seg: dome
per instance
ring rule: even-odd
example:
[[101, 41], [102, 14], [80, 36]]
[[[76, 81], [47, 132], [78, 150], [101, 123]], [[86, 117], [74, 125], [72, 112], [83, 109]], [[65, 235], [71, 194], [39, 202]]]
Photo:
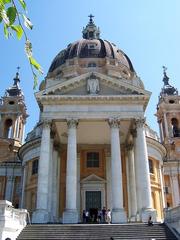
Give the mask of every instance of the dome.
[[100, 37], [100, 32], [99, 28], [97, 28], [92, 19], [93, 15], [90, 15], [90, 20], [89, 22], [83, 30], [82, 32], [83, 34], [83, 38], [68, 45], [66, 49], [64, 49], [58, 53], [58, 54], [53, 60], [48, 73], [50, 74], [54, 72], [55, 73], [57, 69], [61, 68], [63, 66], [68, 66], [68, 64], [71, 60], [76, 59], [77, 59], [76, 63], [78, 66], [78, 60], [80, 61], [89, 59], [89, 63], [93, 63], [93, 58], [96, 62], [99, 59], [103, 60], [107, 60], [106, 63], [109, 62], [113, 62], [114, 60], [114, 65], [117, 66], [121, 66], [126, 72], [126, 70], [131, 73], [135, 73], [133, 66], [130, 60], [127, 55], [114, 44], [106, 40], [102, 40]]
[[106, 40], [98, 39], [82, 39], [70, 44], [69, 44], [67, 48], [63, 50], [56, 56], [51, 65], [48, 72], [52, 72], [57, 68], [66, 62], [66, 60], [76, 58], [74, 57], [83, 58], [103, 58], [107, 57], [111, 59], [115, 59], [122, 64], [127, 67], [133, 72], [134, 70], [132, 64], [130, 60], [124, 52], [116, 47], [115, 45]]

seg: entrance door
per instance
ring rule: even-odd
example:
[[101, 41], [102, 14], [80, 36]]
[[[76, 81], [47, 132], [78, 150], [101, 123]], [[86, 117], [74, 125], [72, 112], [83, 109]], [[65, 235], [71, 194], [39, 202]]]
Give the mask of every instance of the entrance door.
[[95, 222], [97, 221], [97, 217], [98, 209], [101, 209], [101, 191], [86, 191], [86, 210], [89, 211], [90, 220], [91, 222]]

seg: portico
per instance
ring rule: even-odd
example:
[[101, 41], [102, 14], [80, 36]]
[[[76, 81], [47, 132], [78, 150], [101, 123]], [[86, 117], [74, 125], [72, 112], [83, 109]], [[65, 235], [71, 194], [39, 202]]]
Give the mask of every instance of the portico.
[[[108, 111], [104, 112], [104, 117], [101, 111], [108, 108], [103, 103], [99, 108], [91, 104], [88, 108], [88, 112], [84, 113], [80, 111], [75, 112], [73, 111], [66, 113], [69, 117], [65, 119], [61, 119], [54, 113], [57, 118], [50, 120], [50, 116], [43, 126], [43, 132], [50, 137], [50, 130], [47, 131], [47, 127], [56, 132], [54, 140], [59, 142], [57, 151], [61, 152], [60, 165], [65, 161], [65, 173], [64, 180], [62, 180], [64, 174], [62, 169], [58, 169], [61, 180], [58, 184], [60, 189], [60, 193], [57, 202], [57, 210], [62, 211], [62, 223], [76, 223], [80, 221], [82, 211], [86, 206], [86, 196], [88, 191], [99, 191], [101, 195], [101, 207], [106, 206], [112, 210], [112, 223], [121, 223], [127, 221], [127, 205], [124, 204], [126, 197], [131, 199], [130, 205], [134, 212], [134, 218], [136, 218], [139, 203], [139, 214], [151, 209], [149, 202], [145, 205], [140, 204], [137, 200], [133, 201], [132, 192], [136, 195], [138, 190], [136, 189], [141, 189], [141, 193], [149, 199], [150, 192], [143, 191], [142, 180], [135, 184], [131, 183], [132, 194], [125, 197], [124, 189], [127, 188], [124, 178], [128, 178], [122, 169], [122, 161], [125, 161], [124, 154], [127, 141], [130, 137], [132, 129], [136, 130], [139, 142], [146, 144], [143, 131], [143, 124], [138, 127], [142, 130], [140, 135], [138, 131], [136, 122], [139, 121], [143, 122], [142, 118], [134, 118], [137, 114], [141, 115], [144, 114], [140, 112], [136, 114], [132, 113], [131, 118], [127, 118], [127, 112], [117, 112], [115, 117]], [[38, 208], [33, 215], [33, 222], [47, 222], [53, 218], [47, 203], [49, 198], [54, 197], [47, 194], [39, 201], [37, 195], [37, 207], [40, 205], [42, 209], [42, 201], [45, 202], [43, 211]], [[133, 139], [134, 148], [128, 151], [129, 167], [133, 169], [138, 167], [135, 161], [140, 157], [136, 155], [138, 151], [137, 147], [136, 138]], [[93, 153], [98, 151], [99, 157], [99, 163], [98, 167], [87, 167], [87, 153]], [[48, 169], [48, 165], [50, 165], [53, 148], [47, 148], [48, 137], [46, 135], [46, 142], [41, 141], [41, 148], [47, 149], [40, 151], [42, 155], [46, 152], [46, 156], [49, 156], [49, 163], [43, 164], [46, 167], [46, 171], [51, 175]], [[48, 182], [43, 184], [39, 176], [38, 181], [38, 188], [42, 191], [48, 193], [50, 188]], [[149, 178], [149, 171], [147, 167], [143, 177]], [[66, 195], [64, 206], [61, 199], [62, 193]], [[141, 158], [147, 160], [145, 153], [147, 150], [146, 147]], [[132, 183], [132, 172], [129, 179]], [[132, 163], [132, 156], [134, 156], [134, 163]], [[44, 216], [42, 221], [41, 215], [43, 212]], [[76, 106], [76, 109], [81, 108], [82, 106]], [[48, 177], [42, 177], [43, 181]], [[44, 113], [47, 120], [47, 113]], [[63, 186], [66, 188], [63, 193]], [[65, 106], [67, 110], [70, 106]], [[149, 190], [151, 186], [147, 184]], [[53, 113], [48, 110], [50, 115]], [[83, 106], [85, 110], [88, 107]], [[49, 220], [46, 218], [49, 214]], [[60, 183], [64, 181], [64, 185]], [[111, 199], [110, 203], [107, 199]], [[46, 174], [44, 169], [43, 174]], [[112, 108], [109, 106], [108, 110]], [[132, 109], [133, 106], [128, 107]], [[66, 115], [65, 112], [61, 114]], [[43, 161], [46, 160], [42, 157]], [[107, 156], [109, 153], [109, 159]]]

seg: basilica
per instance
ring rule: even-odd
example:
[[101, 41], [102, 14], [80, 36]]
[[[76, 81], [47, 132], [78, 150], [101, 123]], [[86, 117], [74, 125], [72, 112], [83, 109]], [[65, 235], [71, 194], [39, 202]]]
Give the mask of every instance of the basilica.
[[157, 102], [156, 116], [159, 126], [159, 135], [146, 124], [145, 113], [151, 94], [144, 86], [143, 82], [138, 76], [129, 57], [117, 46], [107, 40], [101, 39], [100, 30], [95, 24], [91, 14], [88, 24], [83, 28], [82, 39], [75, 41], [59, 52], [52, 62], [46, 77], [41, 83], [38, 91], [35, 95], [39, 107], [40, 115], [39, 121], [23, 142], [24, 128], [28, 116], [23, 93], [20, 87], [20, 77], [18, 72], [15, 76], [13, 86], [6, 90], [0, 102], [0, 199], [11, 201], [15, 208], [25, 208], [29, 213], [33, 223], [81, 223], [83, 210], [89, 211], [90, 222], [103, 207], [111, 210], [112, 223], [141, 222], [146, 222], [150, 215], [154, 221], [162, 221], [164, 217], [164, 209], [180, 205], [180, 97], [176, 88], [170, 85], [166, 67], [164, 67], [162, 87]]

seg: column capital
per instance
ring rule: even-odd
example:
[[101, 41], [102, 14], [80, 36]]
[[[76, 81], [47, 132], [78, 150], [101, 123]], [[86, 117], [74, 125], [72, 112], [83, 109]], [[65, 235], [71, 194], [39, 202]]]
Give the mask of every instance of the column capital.
[[130, 143], [126, 145], [126, 147], [127, 151], [131, 151], [132, 150], [134, 146], [133, 143]]
[[78, 123], [78, 119], [66, 119], [68, 128], [77, 128]]
[[120, 128], [120, 120], [117, 118], [109, 118], [108, 121], [110, 127], [113, 128]]
[[145, 121], [146, 123], [146, 118], [138, 118], [140, 119], [135, 119], [135, 123], [137, 128], [141, 128], [144, 127]]
[[43, 125], [43, 127], [48, 128], [51, 126], [52, 121], [48, 119], [44, 119], [42, 123]]

